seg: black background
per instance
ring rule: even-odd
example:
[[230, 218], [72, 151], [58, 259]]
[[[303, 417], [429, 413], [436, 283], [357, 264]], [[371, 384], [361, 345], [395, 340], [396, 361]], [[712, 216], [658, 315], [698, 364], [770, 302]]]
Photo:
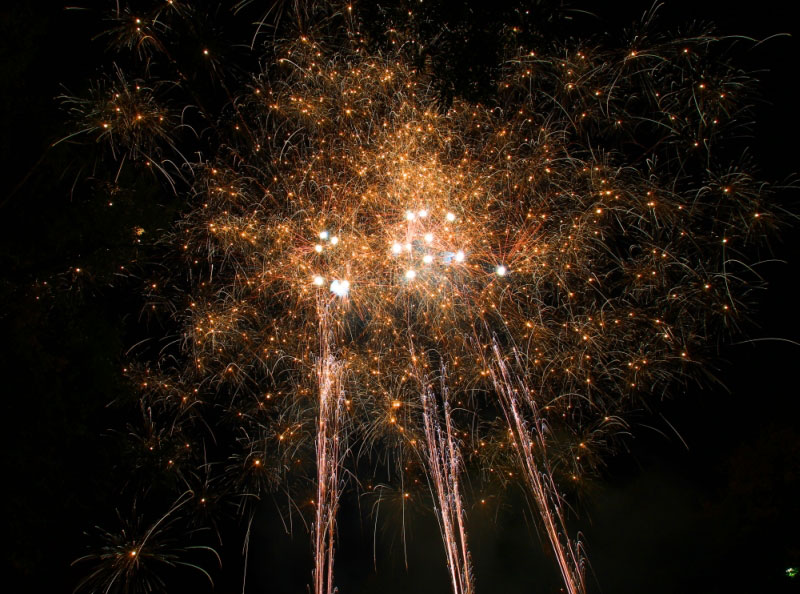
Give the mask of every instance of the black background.
[[[137, 224], [149, 229], [166, 224], [174, 207], [167, 198], [157, 205], [128, 203], [112, 208], [70, 190], [79, 160], [68, 147], [47, 148], [69, 128], [54, 98], [66, 87], [79, 92], [98, 71], [103, 45], [93, 39], [96, 23], [79, 11], [65, 11], [62, 3], [7, 0], [0, 9], [0, 116], [3, 143], [0, 147], [0, 405], [2, 409], [3, 589], [8, 592], [70, 592], [81, 573], [68, 565], [85, 551], [84, 531], [96, 523], [113, 527], [118, 478], [113, 471], [119, 451], [109, 429], [125, 426], [116, 409], [105, 405], [128, 390], [120, 373], [138, 300], [113, 284], [113, 268], [126, 257], [118, 239]], [[625, 449], [610, 459], [604, 477], [588, 485], [573, 525], [583, 533], [591, 566], [588, 579], [591, 591], [608, 593], [797, 592], [800, 578], [788, 579], [784, 570], [800, 563], [800, 431], [798, 427], [800, 362], [800, 303], [797, 292], [800, 252], [797, 228], [786, 227], [773, 246], [775, 258], [788, 261], [761, 266], [770, 288], [761, 294], [746, 334], [756, 342], [721, 345], [714, 374], [719, 382], [679, 390], [654, 413], [637, 416]], [[413, 511], [406, 519], [406, 557], [397, 519], [379, 527], [374, 558], [372, 525], [352, 496], [342, 504], [336, 580], [341, 592], [448, 592], [443, 554], [433, 514]], [[470, 512], [470, 532], [479, 592], [558, 592], [560, 586], [547, 546], [527, 520], [524, 502], [512, 493], [500, 510]], [[762, 178], [781, 183], [798, 171], [798, 42], [782, 35], [741, 55], [742, 66], [760, 71], [762, 104], [758, 105], [751, 150], [760, 164]], [[311, 571], [310, 545], [302, 526], [286, 536], [272, 505], [266, 503], [255, 524], [247, 590], [272, 593], [305, 591]], [[790, 2], [733, 3], [673, 0], [661, 7], [662, 26], [669, 28], [698, 19], [714, 21], [721, 33], [763, 38], [797, 30]], [[615, 30], [639, 18], [651, 4], [628, 1], [589, 6], [596, 16], [577, 16], [585, 30]], [[223, 570], [215, 572], [218, 592], [241, 591], [241, 564], [238, 546], [229, 545]], [[204, 591], [193, 577], [171, 591]], [[796, 203], [796, 191], [779, 191], [775, 199]], [[84, 267], [90, 274], [75, 275], [74, 267]]]

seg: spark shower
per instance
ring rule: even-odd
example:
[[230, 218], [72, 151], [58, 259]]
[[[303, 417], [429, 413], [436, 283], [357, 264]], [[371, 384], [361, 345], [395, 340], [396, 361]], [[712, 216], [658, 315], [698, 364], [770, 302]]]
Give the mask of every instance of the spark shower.
[[603, 38], [583, 42], [532, 35], [524, 8], [502, 31], [488, 96], [479, 99], [447, 90], [436, 70], [436, 40], [422, 35], [425, 14], [410, 4], [376, 28], [357, 4], [299, 3], [270, 10], [240, 42], [252, 60], [236, 64], [213, 45], [180, 44], [180, 31], [205, 31], [206, 10], [175, 0], [112, 8], [106, 39], [130, 67], [113, 66], [89, 96], [63, 98], [79, 128], [69, 141], [87, 139], [106, 148], [98, 163], [118, 181], [124, 168], [153, 178], [182, 205], [180, 218], [158, 240], [159, 266], [138, 264], [150, 308], [171, 320], [159, 354], [132, 363], [129, 375], [141, 385], [140, 420], [131, 427], [134, 456], [173, 486], [176, 501], [157, 522], [108, 534], [83, 585], [146, 590], [159, 585], [158, 566], [181, 564], [186, 550], [165, 535], [177, 525], [209, 525], [227, 501], [249, 528], [257, 500], [272, 496], [290, 501], [285, 514], [304, 518], [310, 529], [313, 594], [334, 593], [337, 508], [345, 489], [406, 505], [418, 500], [433, 509], [442, 537], [442, 557], [454, 594], [475, 593], [467, 512], [487, 503], [480, 493], [522, 486], [569, 594], [586, 593], [586, 556], [566, 501], [597, 468], [636, 407], [655, 407], [669, 388], [702, 368], [716, 334], [736, 330], [757, 277], [750, 272], [757, 246], [779, 218], [768, 187], [750, 175], [735, 153], [753, 82], [726, 58], [732, 42], [701, 31], [678, 37], [660, 31], [650, 12], [625, 42]]

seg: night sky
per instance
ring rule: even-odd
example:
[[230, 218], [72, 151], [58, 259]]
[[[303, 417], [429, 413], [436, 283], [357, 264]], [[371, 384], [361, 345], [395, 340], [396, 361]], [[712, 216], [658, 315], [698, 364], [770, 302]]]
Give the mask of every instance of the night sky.
[[[70, 592], [81, 576], [81, 568], [70, 568], [91, 541], [83, 534], [95, 525], [113, 528], [122, 483], [118, 465], [125, 431], [124, 408], [110, 404], [132, 394], [121, 373], [127, 349], [149, 331], [138, 315], [142, 299], [113, 273], [132, 253], [130, 228], [165, 229], [177, 209], [174, 198], [145, 188], [139, 198], [110, 207], [73, 181], [93, 175], [74, 147], [49, 145], [69, 132], [69, 124], [55, 97], [65, 90], [80, 94], [103, 62], [96, 18], [54, 2], [5, 1], [0, 9], [0, 119], [2, 130], [0, 192], [0, 391], [3, 450], [3, 574], [6, 592]], [[759, 294], [745, 335], [755, 343], [720, 343], [716, 366], [694, 386], [676, 386], [670, 399], [630, 417], [633, 436], [623, 440], [600, 477], [591, 481], [573, 513], [572, 527], [582, 532], [588, 550], [590, 591], [607, 594], [800, 592], [800, 577], [788, 578], [786, 568], [800, 567], [800, 397], [797, 380], [800, 363], [797, 276], [800, 271], [800, 236], [789, 223], [771, 243], [774, 261], [759, 268], [770, 288]], [[351, 494], [342, 501], [336, 579], [341, 593], [413, 592], [420, 594], [448, 592], [449, 588], [436, 520], [428, 510], [412, 510], [406, 518], [407, 561], [399, 520], [391, 509], [376, 530], [361, 501]], [[478, 592], [559, 592], [559, 580], [546, 538], [538, 536], [521, 494], [511, 492], [490, 515], [476, 509], [468, 518]], [[748, 149], [760, 165], [760, 177], [781, 184], [798, 173], [796, 78], [800, 76], [798, 38], [783, 35], [741, 54], [741, 66], [759, 72], [762, 96]], [[309, 540], [302, 525], [286, 535], [274, 505], [266, 500], [254, 523], [247, 591], [277, 593], [305, 591], [312, 569]], [[796, 33], [797, 21], [785, 2], [770, 0], [749, 4], [672, 0], [661, 9], [666, 29], [698, 19], [715, 21], [720, 32], [762, 39], [780, 33]], [[639, 18], [650, 3], [629, 1], [594, 7], [595, 16], [576, 13], [577, 31], [615, 30]], [[241, 592], [240, 526], [221, 528], [230, 537], [221, 551], [225, 567], [213, 570], [218, 592]], [[209, 591], [200, 578], [193, 576], [173, 582], [170, 592]], [[797, 190], [784, 190], [775, 197], [797, 211]]]

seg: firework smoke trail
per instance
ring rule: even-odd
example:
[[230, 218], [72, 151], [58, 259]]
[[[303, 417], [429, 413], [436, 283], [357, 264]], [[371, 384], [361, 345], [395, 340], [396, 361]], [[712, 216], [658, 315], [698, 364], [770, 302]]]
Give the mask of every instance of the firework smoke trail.
[[330, 326], [330, 311], [321, 297], [318, 301], [320, 351], [316, 369], [319, 392], [319, 410], [316, 440], [317, 485], [316, 510], [314, 526], [314, 594], [330, 594], [334, 593], [333, 572], [336, 519], [340, 492], [339, 473], [341, 466], [340, 443], [344, 396], [341, 379], [342, 365], [336, 358], [332, 350], [332, 334]]
[[[585, 594], [585, 587], [581, 543], [570, 540], [563, 515], [561, 500], [553, 478], [546, 451], [545, 426], [529, 388], [521, 378], [513, 378], [505, 362], [501, 351], [495, 339], [492, 346], [493, 358], [489, 371], [501, 404], [527, 484], [535, 501], [560, 569], [565, 586], [569, 594]], [[525, 415], [521, 408], [524, 403], [530, 409], [530, 421], [526, 421]], [[538, 462], [533, 449], [538, 448]]]
[[445, 425], [443, 432], [439, 419], [439, 414], [435, 396], [427, 382], [423, 387], [421, 394], [425, 439], [425, 455], [427, 459], [427, 470], [433, 493], [438, 503], [438, 518], [443, 541], [448, 561], [448, 566], [454, 594], [473, 594], [474, 590], [465, 524], [465, 515], [459, 480], [462, 462], [458, 444], [454, 435], [445, 384], [445, 373], [442, 369], [442, 394]]

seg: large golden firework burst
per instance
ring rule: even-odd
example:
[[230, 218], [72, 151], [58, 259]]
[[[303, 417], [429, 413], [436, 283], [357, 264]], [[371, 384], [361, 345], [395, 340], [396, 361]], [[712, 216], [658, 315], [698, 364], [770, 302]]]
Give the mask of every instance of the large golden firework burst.
[[[140, 445], [190, 489], [201, 506], [224, 496], [262, 495], [296, 478], [311, 477], [315, 486], [305, 506], [314, 520], [315, 594], [331, 593], [336, 510], [342, 487], [372, 490], [374, 468], [388, 469], [402, 505], [415, 498], [430, 500], [439, 518], [454, 593], [473, 592], [465, 509], [482, 497], [461, 484], [464, 471], [484, 478], [476, 490], [516, 482], [524, 484], [548, 536], [568, 592], [585, 592], [581, 544], [568, 535], [561, 496], [595, 467], [610, 438], [625, 428], [625, 411], [660, 398], [667, 386], [697, 365], [715, 333], [736, 323], [748, 287], [745, 249], [774, 222], [764, 186], [716, 155], [735, 129], [747, 92], [747, 78], [720, 58], [721, 40], [701, 35], [678, 39], [649, 33], [617, 51], [579, 42], [532, 48], [509, 42], [489, 101], [445, 100], [429, 63], [413, 59], [422, 41], [394, 29], [381, 51], [368, 41], [353, 7], [343, 6], [286, 40], [269, 42], [272, 59], [261, 72], [245, 76], [222, 115], [213, 117], [215, 152], [176, 166], [163, 153], [181, 154], [180, 109], [157, 104], [161, 83], [119, 75], [93, 101], [73, 101], [89, 131], [110, 139], [117, 152], [167, 175], [181, 169], [188, 212], [165, 241], [179, 256], [166, 264], [174, 291], [155, 281], [148, 287], [155, 303], [169, 302], [182, 333], [160, 362], [141, 373], [146, 422]], [[159, 36], [166, 13], [118, 13], [125, 48], [150, 48], [143, 61], [168, 50]], [[211, 426], [232, 437], [215, 466], [199, 455], [211, 434]], [[192, 10], [170, 2], [172, 19], [189, 19]]]

